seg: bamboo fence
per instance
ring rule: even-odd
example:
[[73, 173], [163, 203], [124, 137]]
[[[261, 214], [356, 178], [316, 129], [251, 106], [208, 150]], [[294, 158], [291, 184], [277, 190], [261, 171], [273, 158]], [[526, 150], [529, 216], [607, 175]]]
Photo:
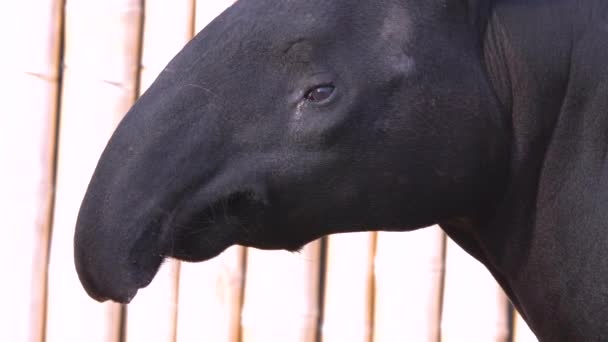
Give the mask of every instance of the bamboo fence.
[[326, 342], [339, 342], [343, 341], [362, 342], [370, 341], [372, 332], [373, 280], [373, 259], [376, 233], [356, 233], [335, 235], [328, 238], [326, 268], [324, 286], [323, 319], [321, 325], [322, 339]]
[[441, 291], [442, 287], [444, 236], [437, 226], [405, 234], [395, 233], [378, 233], [377, 249], [375, 259], [375, 283], [374, 342], [407, 341], [439, 341], [440, 333]]
[[0, 198], [3, 215], [0, 267], [4, 270], [0, 294], [0, 341], [57, 342], [85, 341], [238, 342], [260, 342], [275, 341], [314, 342], [465, 341], [527, 342], [536, 340], [485, 268], [461, 250], [436, 227], [405, 233], [363, 233], [334, 235], [307, 245], [301, 253], [273, 252], [233, 247], [206, 263], [166, 262], [150, 286], [141, 290], [129, 306], [95, 302], [84, 293], [73, 267], [72, 240], [77, 210], [96, 163], [112, 131], [135, 100], [188, 40], [233, 2], [233, 0], [23, 0], [10, 2], [9, 10], [0, 11], [0, 44], [3, 48], [0, 66], [0, 92], [5, 110], [0, 115]]
[[62, 15], [60, 2], [53, 0], [22, 0], [0, 11], [0, 31], [0, 44], [3, 48], [0, 58], [0, 96], [3, 107], [0, 119], [0, 204], [3, 222], [0, 227], [3, 237], [0, 241], [0, 267], [6, 275], [2, 278], [0, 290], [0, 341], [38, 341], [43, 338], [46, 289], [46, 269], [53, 189], [55, 145]]
[[[139, 92], [140, 96], [147, 89], [169, 61], [193, 35], [193, 1], [189, 0], [170, 1], [160, 0], [149, 0], [145, 1], [143, 31], [141, 47], [141, 58], [139, 80]], [[154, 283], [142, 290], [129, 306], [127, 310], [126, 325], [126, 341], [152, 341], [167, 342], [174, 341], [176, 334], [177, 306], [180, 264], [174, 260], [162, 265]], [[156, 322], [152, 326], [149, 322]]]

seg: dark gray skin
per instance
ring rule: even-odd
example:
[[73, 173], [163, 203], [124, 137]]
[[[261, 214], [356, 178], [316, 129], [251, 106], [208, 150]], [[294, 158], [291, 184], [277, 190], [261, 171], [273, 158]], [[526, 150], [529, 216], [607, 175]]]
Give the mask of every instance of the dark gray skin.
[[332, 233], [379, 230], [407, 231], [437, 223], [462, 247], [487, 266], [541, 340], [596, 341], [608, 337], [608, 2], [604, 0], [506, 0], [502, 1], [430, 0], [240, 0], [213, 22], [180, 52], [121, 122], [103, 154], [82, 204], [75, 233], [75, 263], [81, 282], [91, 298], [129, 302], [138, 290], [150, 283], [164, 258], [205, 261], [234, 244], [266, 249], [298, 250], [303, 244]]

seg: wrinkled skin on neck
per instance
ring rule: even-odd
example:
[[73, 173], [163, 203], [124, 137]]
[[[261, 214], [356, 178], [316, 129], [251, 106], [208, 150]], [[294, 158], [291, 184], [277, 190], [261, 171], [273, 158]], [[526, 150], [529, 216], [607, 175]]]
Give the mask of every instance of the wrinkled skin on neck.
[[511, 118], [512, 128], [510, 173], [505, 193], [492, 216], [487, 220], [464, 219], [443, 221], [442, 226], [446, 232], [489, 268], [538, 337], [544, 341], [595, 341], [604, 339], [608, 332], [607, 292], [608, 264], [605, 247], [608, 243], [608, 165], [607, 161], [608, 121], [608, 17], [608, 2], [592, 0], [584, 3], [568, 0], [549, 1], [545, 0], [529, 1], [496, 1], [487, 22], [484, 46], [486, 66], [496, 92]]
[[[448, 234], [489, 268], [540, 336], [551, 338], [556, 326], [542, 320], [543, 301], [536, 287], [544, 284], [536, 266], [553, 251], [539, 245], [534, 236], [538, 193], [560, 181], [559, 171], [542, 180], [541, 173], [566, 93], [568, 69], [560, 53], [568, 50], [556, 40], [546, 39], [543, 32], [517, 22], [517, 1], [357, 1], [318, 1], [240, 0], [196, 36], [175, 58], [126, 115], [105, 149], [82, 204], [75, 233], [75, 261], [79, 277], [89, 295], [98, 300], [130, 301], [139, 288], [149, 285], [165, 257], [193, 261], [208, 260], [234, 244], [259, 248], [296, 250], [318, 237], [339, 232], [382, 230], [408, 231], [440, 222]], [[331, 95], [322, 101], [312, 101], [307, 94], [320, 87], [331, 88]], [[544, 1], [533, 1], [536, 13], [542, 17], [554, 6]], [[518, 44], [530, 30], [541, 43]], [[544, 61], [543, 49], [554, 49], [558, 55]], [[560, 0], [556, 7], [573, 1]]]

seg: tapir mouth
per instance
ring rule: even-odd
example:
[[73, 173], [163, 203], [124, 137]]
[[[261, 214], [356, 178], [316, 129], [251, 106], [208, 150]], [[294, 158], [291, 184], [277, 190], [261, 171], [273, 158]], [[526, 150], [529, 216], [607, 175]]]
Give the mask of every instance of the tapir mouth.
[[176, 209], [175, 213], [162, 231], [167, 235], [162, 238], [165, 242], [164, 251], [164, 256], [186, 261], [196, 262], [205, 261], [218, 255], [232, 245], [245, 243], [251, 239], [251, 235], [257, 230], [258, 224], [268, 203], [252, 190], [244, 190], [231, 193], [211, 202], [202, 209], [197, 209], [197, 205], [183, 205]]
[[88, 235], [86, 218], [78, 221], [75, 239], [75, 262], [79, 277], [86, 291], [91, 297], [100, 302], [111, 300], [122, 303], [129, 303], [135, 296], [139, 289], [149, 285], [157, 273], [164, 260], [168, 258], [194, 262], [204, 261], [213, 258], [234, 244], [246, 244], [257, 229], [257, 225], [267, 205], [260, 195], [250, 190], [233, 192], [210, 201], [190, 196], [177, 202], [177, 206], [169, 212], [160, 210], [139, 214], [146, 217], [141, 225], [129, 226], [119, 232], [127, 237], [137, 233], [136, 239], [126, 238], [121, 240], [119, 236], [109, 236], [104, 234]]

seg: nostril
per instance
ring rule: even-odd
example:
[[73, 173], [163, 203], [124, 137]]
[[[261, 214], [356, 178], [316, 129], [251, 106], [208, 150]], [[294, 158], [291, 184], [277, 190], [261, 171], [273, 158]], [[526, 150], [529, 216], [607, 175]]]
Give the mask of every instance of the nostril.
[[124, 304], [129, 304], [136, 295], [138, 291], [138, 289], [133, 289], [131, 290], [126, 292], [124, 296], [118, 297], [116, 299], [117, 302]]
[[121, 286], [116, 285], [111, 288], [99, 288], [94, 285], [88, 278], [87, 281], [83, 281], [84, 288], [88, 295], [95, 300], [101, 303], [105, 302], [109, 300], [123, 304], [127, 304], [131, 302], [138, 292], [138, 288], [134, 287], [130, 284], [124, 284]]
[[93, 291], [87, 291], [90, 297], [97, 301], [101, 303], [111, 300], [118, 303], [125, 304], [129, 304], [136, 295], [138, 291], [137, 289], [132, 289], [122, 294], [112, 296], [112, 298], [92, 292]]
[[111, 298], [109, 298], [105, 296], [98, 295], [94, 293], [90, 292], [87, 291], [87, 294], [93, 299], [101, 303], [108, 301]]

